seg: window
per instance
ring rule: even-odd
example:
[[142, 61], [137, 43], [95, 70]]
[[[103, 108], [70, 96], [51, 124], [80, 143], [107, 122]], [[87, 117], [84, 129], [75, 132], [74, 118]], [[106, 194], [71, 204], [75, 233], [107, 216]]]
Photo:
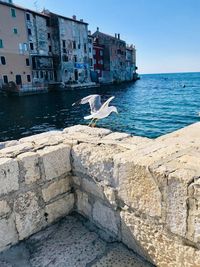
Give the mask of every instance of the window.
[[29, 21], [30, 21], [30, 14], [27, 13], [26, 16], [26, 20]]
[[40, 78], [43, 78], [44, 76], [43, 71], [40, 71]]
[[67, 53], [67, 52], [66, 48], [63, 48], [63, 53]]
[[96, 55], [96, 51], [97, 50], [93, 49], [93, 55]]
[[74, 55], [74, 62], [77, 62], [77, 57], [78, 56]]
[[85, 42], [84, 45], [84, 52], [87, 53], [87, 46]]
[[5, 76], [4, 74], [3, 79], [4, 84], [8, 84], [8, 78], [6, 74]]
[[17, 34], [18, 32], [17, 28], [14, 28], [13, 31], [14, 34]]
[[62, 60], [63, 58], [63, 62], [68, 62], [68, 56], [67, 55], [63, 55]]
[[29, 58], [26, 58], [26, 66], [30, 66], [30, 63]]
[[48, 39], [52, 38], [51, 37], [50, 33], [47, 33], [47, 34]]
[[100, 56], [103, 56], [103, 52], [104, 51], [100, 50]]
[[89, 51], [91, 54], [92, 50], [91, 52], [91, 47], [89, 47]]
[[12, 17], [16, 17], [16, 10], [13, 8], [11, 8], [11, 15]]
[[1, 63], [2, 65], [6, 65], [6, 61], [4, 56], [1, 56], [0, 60], [1, 58]]
[[78, 43], [78, 49], [82, 48], [81, 47], [80, 43], [79, 45]]
[[22, 83], [21, 75], [16, 75], [16, 83], [17, 85], [21, 85]]
[[33, 50], [34, 50], [34, 46], [33, 43], [30, 43], [30, 49]]
[[49, 48], [49, 52], [52, 52], [52, 46], [50, 44]]
[[93, 66], [93, 61], [94, 60], [90, 59], [90, 66]]
[[62, 45], [64, 49], [66, 46], [66, 41], [64, 40], [62, 40]]
[[76, 41], [73, 41], [73, 49], [76, 49]]
[[0, 48], [3, 48], [3, 41], [4, 40], [0, 39]]
[[32, 33], [30, 28], [28, 28], [28, 35], [32, 35]]
[[31, 82], [31, 76], [29, 75], [27, 75], [27, 82]]

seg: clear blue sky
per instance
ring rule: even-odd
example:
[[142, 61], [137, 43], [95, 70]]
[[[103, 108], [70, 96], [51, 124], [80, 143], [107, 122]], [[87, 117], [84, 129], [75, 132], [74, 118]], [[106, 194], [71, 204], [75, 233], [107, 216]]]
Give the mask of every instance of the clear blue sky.
[[[76, 15], [78, 19], [82, 18], [89, 23], [89, 29], [95, 31], [98, 25], [101, 31], [109, 34], [120, 33], [122, 38], [128, 43], [133, 43], [137, 49], [137, 63], [139, 73], [155, 73], [200, 71], [200, 36], [199, 32], [200, 22], [200, 0], [103, 0], [99, 1], [89, 0], [38, 0], [36, 4], [39, 11], [45, 7], [53, 12], [68, 16]], [[33, 9], [36, 8], [34, 4], [35, 0], [12, 0], [17, 4]]]

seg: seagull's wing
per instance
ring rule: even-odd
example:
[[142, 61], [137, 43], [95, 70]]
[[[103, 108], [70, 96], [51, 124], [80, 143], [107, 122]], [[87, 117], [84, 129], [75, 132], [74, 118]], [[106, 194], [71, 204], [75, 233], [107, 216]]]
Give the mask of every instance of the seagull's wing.
[[106, 109], [109, 105], [109, 103], [116, 97], [113, 96], [111, 97], [101, 106], [100, 110]]
[[100, 109], [101, 105], [101, 96], [99, 95], [90, 95], [86, 97], [85, 97], [78, 101], [72, 104], [73, 107], [76, 104], [84, 104], [89, 103], [91, 111], [91, 113], [95, 113], [96, 111]]

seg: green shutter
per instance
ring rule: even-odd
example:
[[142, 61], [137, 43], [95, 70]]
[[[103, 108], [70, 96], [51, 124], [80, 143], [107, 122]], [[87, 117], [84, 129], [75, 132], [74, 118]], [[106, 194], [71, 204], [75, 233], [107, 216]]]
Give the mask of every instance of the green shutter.
[[12, 8], [11, 9], [11, 15], [12, 17], [16, 17], [16, 10]]
[[3, 48], [3, 41], [4, 40], [0, 39], [0, 48]]
[[18, 32], [17, 28], [14, 28], [13, 30], [14, 34], [17, 34]]

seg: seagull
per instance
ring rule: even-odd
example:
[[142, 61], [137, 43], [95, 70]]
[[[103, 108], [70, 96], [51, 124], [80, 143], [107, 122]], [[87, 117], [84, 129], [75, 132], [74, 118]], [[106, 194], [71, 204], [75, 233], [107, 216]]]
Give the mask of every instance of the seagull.
[[[91, 115], [85, 116], [84, 119], [87, 120], [92, 119], [88, 126], [92, 126], [91, 125], [94, 127], [99, 119], [102, 119], [107, 117], [113, 112], [114, 112], [118, 114], [117, 108], [114, 106], [109, 106], [109, 104], [114, 98], [114, 96], [110, 97], [103, 105], [101, 102], [101, 96], [96, 94], [94, 94], [85, 97], [78, 101], [72, 104], [72, 106], [73, 106], [77, 104], [84, 104], [89, 103], [91, 111]], [[94, 124], [93, 123], [92, 125], [93, 121], [95, 121]]]

